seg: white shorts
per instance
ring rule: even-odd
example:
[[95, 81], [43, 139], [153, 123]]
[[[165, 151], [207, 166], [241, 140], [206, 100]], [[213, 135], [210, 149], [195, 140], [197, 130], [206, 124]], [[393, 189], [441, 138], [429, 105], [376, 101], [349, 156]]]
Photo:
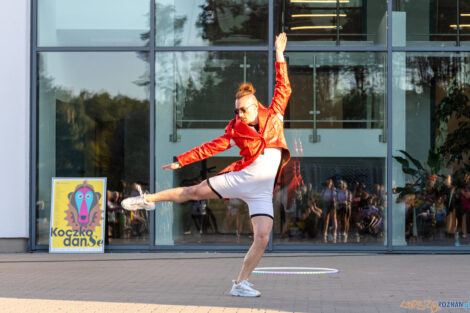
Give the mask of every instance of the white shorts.
[[250, 216], [264, 215], [273, 218], [273, 192], [275, 179], [279, 169], [281, 158], [281, 148], [267, 148], [252, 164], [240, 171], [236, 171], [223, 174], [206, 179], [210, 187], [220, 198], [240, 198], [248, 204]]

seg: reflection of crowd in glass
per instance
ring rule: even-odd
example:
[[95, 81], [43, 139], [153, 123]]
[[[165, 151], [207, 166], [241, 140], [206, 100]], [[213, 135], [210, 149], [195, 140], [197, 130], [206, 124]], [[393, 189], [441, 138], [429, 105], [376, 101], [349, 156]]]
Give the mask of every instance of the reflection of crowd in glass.
[[398, 198], [398, 202], [405, 202], [405, 216], [406, 226], [405, 231], [407, 242], [413, 242], [427, 240], [442, 240], [449, 239], [454, 240], [457, 245], [460, 239], [466, 239], [468, 232], [468, 219], [470, 215], [470, 174], [461, 175], [453, 184], [452, 175], [447, 175], [442, 178], [435, 175], [430, 176], [425, 186], [421, 192], [409, 193]]
[[325, 243], [348, 243], [352, 237], [355, 243], [369, 238], [376, 240], [383, 237], [384, 227], [384, 200], [384, 186], [376, 184], [371, 192], [367, 191], [366, 184], [355, 181], [350, 189], [345, 180], [340, 180], [335, 183], [332, 179], [327, 179], [323, 188], [320, 192], [315, 191], [312, 184], [305, 185], [302, 181], [300, 186], [296, 187], [294, 199], [287, 202], [287, 207], [281, 206], [281, 238], [289, 238], [301, 239], [305, 238], [318, 239]]
[[131, 211], [123, 210], [120, 203], [125, 198], [139, 195], [143, 192], [141, 183], [132, 183], [130, 190], [128, 190], [127, 185], [124, 181], [122, 181], [120, 191], [115, 191], [107, 190], [107, 218], [106, 241], [110, 238], [115, 239], [126, 239], [146, 236], [149, 232], [148, 223], [148, 212], [144, 210]]

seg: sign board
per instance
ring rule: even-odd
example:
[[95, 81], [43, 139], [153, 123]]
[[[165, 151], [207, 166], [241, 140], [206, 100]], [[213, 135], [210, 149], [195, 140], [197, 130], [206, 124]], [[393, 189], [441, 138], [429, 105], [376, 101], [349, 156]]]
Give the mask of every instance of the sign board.
[[106, 191], [106, 178], [52, 178], [52, 185], [50, 225], [49, 252], [54, 253], [100, 253], [104, 252], [105, 217]]

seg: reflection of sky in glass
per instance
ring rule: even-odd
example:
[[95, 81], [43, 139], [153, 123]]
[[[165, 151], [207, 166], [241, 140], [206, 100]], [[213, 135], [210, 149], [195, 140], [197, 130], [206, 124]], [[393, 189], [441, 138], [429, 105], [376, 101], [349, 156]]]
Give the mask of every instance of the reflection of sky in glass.
[[76, 46], [83, 45], [87, 46], [106, 45], [141, 45], [145, 42], [140, 35], [150, 32], [150, 24], [150, 4], [148, 0], [52, 0], [40, 0], [38, 8], [38, 44], [43, 45]]
[[[197, 45], [206, 45], [208, 41], [201, 38], [200, 31], [195, 25], [198, 20], [201, 10], [200, 6], [207, 2], [204, 0], [187, 0], [183, 1], [167, 0], [157, 0], [157, 6], [156, 19], [161, 19], [168, 18], [167, 27], [171, 28], [170, 32], [174, 32], [173, 23], [175, 18], [181, 18], [185, 17], [186, 21], [180, 34], [175, 34], [177, 37], [182, 35], [182, 42], [186, 44]], [[165, 7], [170, 6], [174, 8], [176, 14], [164, 17], [158, 11], [158, 7]], [[169, 34], [163, 30], [157, 28], [157, 44], [163, 44], [162, 40], [165, 41]], [[173, 43], [167, 42], [165, 44], [173, 45]]]
[[75, 0], [41, 0], [39, 5], [51, 10], [47, 14], [47, 19], [53, 19], [57, 28], [62, 29], [144, 29], [149, 28], [149, 19], [148, 14], [150, 5], [148, 0]]
[[137, 54], [133, 52], [96, 52], [92, 53], [88, 52], [76, 52], [72, 53], [62, 52], [58, 53], [54, 52], [41, 53], [43, 75], [53, 79], [53, 85], [59, 87], [72, 91], [74, 95], [78, 95], [79, 91], [85, 90], [89, 92], [108, 92], [111, 96], [124, 95], [141, 100], [148, 100], [148, 95], [147, 88], [139, 86], [135, 82], [145, 81], [149, 81], [149, 67], [148, 63], [137, 57]]

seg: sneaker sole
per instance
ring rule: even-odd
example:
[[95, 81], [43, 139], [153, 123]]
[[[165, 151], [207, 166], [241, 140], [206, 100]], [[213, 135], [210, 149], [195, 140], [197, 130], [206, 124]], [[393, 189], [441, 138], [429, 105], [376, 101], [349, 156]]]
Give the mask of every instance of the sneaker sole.
[[230, 293], [232, 296], [245, 297], [260, 297], [261, 295], [262, 294], [254, 295], [244, 295], [237, 293], [235, 293], [231, 291]]

